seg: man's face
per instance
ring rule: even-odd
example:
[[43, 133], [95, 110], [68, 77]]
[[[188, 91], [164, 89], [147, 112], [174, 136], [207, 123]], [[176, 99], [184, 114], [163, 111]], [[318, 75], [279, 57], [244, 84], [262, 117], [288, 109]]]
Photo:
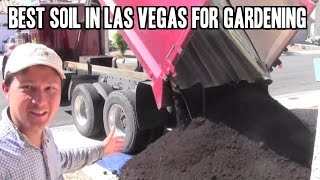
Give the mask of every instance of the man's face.
[[53, 68], [46, 66], [40, 65], [36, 65], [19, 72], [14, 75], [11, 84], [8, 86], [3, 83], [2, 87], [5, 95], [9, 102], [10, 111], [11, 119], [16, 126], [22, 131], [42, 131], [49, 123], [56, 113], [59, 107], [61, 96], [61, 79], [59, 75]]

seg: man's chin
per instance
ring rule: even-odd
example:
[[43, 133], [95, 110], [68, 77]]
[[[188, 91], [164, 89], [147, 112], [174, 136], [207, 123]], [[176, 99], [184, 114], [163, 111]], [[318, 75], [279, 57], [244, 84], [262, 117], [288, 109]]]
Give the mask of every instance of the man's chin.
[[31, 118], [30, 116], [30, 121], [28, 121], [32, 123], [30, 124], [32, 124], [36, 127], [41, 127], [43, 129], [48, 125], [50, 121], [49, 117], [36, 117], [32, 116]]

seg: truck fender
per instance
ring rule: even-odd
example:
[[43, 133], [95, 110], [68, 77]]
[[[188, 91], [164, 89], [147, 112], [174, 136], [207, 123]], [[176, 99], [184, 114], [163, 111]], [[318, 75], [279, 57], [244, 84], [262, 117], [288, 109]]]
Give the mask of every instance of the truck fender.
[[108, 84], [105, 82], [96, 82], [92, 84], [98, 92], [104, 99], [105, 101], [107, 98], [107, 97], [113, 90], [112, 86]]

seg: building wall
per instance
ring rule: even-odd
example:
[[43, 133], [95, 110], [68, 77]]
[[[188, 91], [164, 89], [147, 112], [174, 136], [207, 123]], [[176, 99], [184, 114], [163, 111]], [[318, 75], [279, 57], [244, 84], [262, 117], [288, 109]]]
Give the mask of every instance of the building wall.
[[314, 31], [314, 35], [316, 36], [320, 36], [320, 2], [318, 2], [316, 7], [315, 14], [315, 18]]
[[309, 27], [305, 30], [299, 30], [296, 35], [291, 41], [291, 43], [306, 43], [305, 41], [308, 37], [312, 36], [310, 37], [316, 36], [320, 36], [320, 2], [319, 4], [318, 2], [316, 7], [310, 16], [308, 26]]
[[0, 14], [0, 52], [3, 52], [4, 50], [4, 44], [6, 44], [2, 41], [6, 41], [10, 36], [16, 35], [15, 34], [16, 31], [12, 29], [8, 29], [7, 26], [7, 15], [5, 14]]
[[308, 30], [299, 30], [295, 36], [291, 41], [292, 44], [295, 43], [303, 44], [307, 42], [304, 41], [308, 38], [309, 33]]

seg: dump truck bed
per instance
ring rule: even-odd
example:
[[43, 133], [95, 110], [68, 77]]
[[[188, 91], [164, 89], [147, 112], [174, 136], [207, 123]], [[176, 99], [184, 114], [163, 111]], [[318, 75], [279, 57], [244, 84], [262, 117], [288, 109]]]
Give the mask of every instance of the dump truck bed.
[[[222, 20], [219, 29], [200, 29], [192, 30], [190, 25], [185, 29], [157, 29], [153, 30], [145, 29], [139, 29], [137, 18], [137, 13], [135, 13], [134, 29], [120, 31], [128, 44], [141, 63], [147, 73], [153, 81], [153, 90], [158, 107], [163, 107], [166, 103], [163, 97], [163, 90], [164, 82], [169, 78], [179, 89], [186, 89], [198, 83], [205, 87], [210, 87], [219, 86], [227, 83], [244, 81], [251, 82], [270, 80], [269, 71], [273, 64], [279, 57], [285, 47], [296, 33], [298, 30], [260, 30], [224, 29], [222, 25]], [[268, 1], [240, 0], [221, 1], [193, 0], [195, 1], [183, 0], [170, 1], [166, 0], [162, 1], [153, 0], [143, 1], [100, 0], [101, 5], [113, 7], [118, 6], [131, 6], [135, 9], [139, 6], [186, 6], [189, 10], [193, 6], [217, 6], [220, 10], [227, 6], [306, 6], [308, 15], [312, 12], [315, 5], [313, 1], [309, 0], [272, 0]]]

